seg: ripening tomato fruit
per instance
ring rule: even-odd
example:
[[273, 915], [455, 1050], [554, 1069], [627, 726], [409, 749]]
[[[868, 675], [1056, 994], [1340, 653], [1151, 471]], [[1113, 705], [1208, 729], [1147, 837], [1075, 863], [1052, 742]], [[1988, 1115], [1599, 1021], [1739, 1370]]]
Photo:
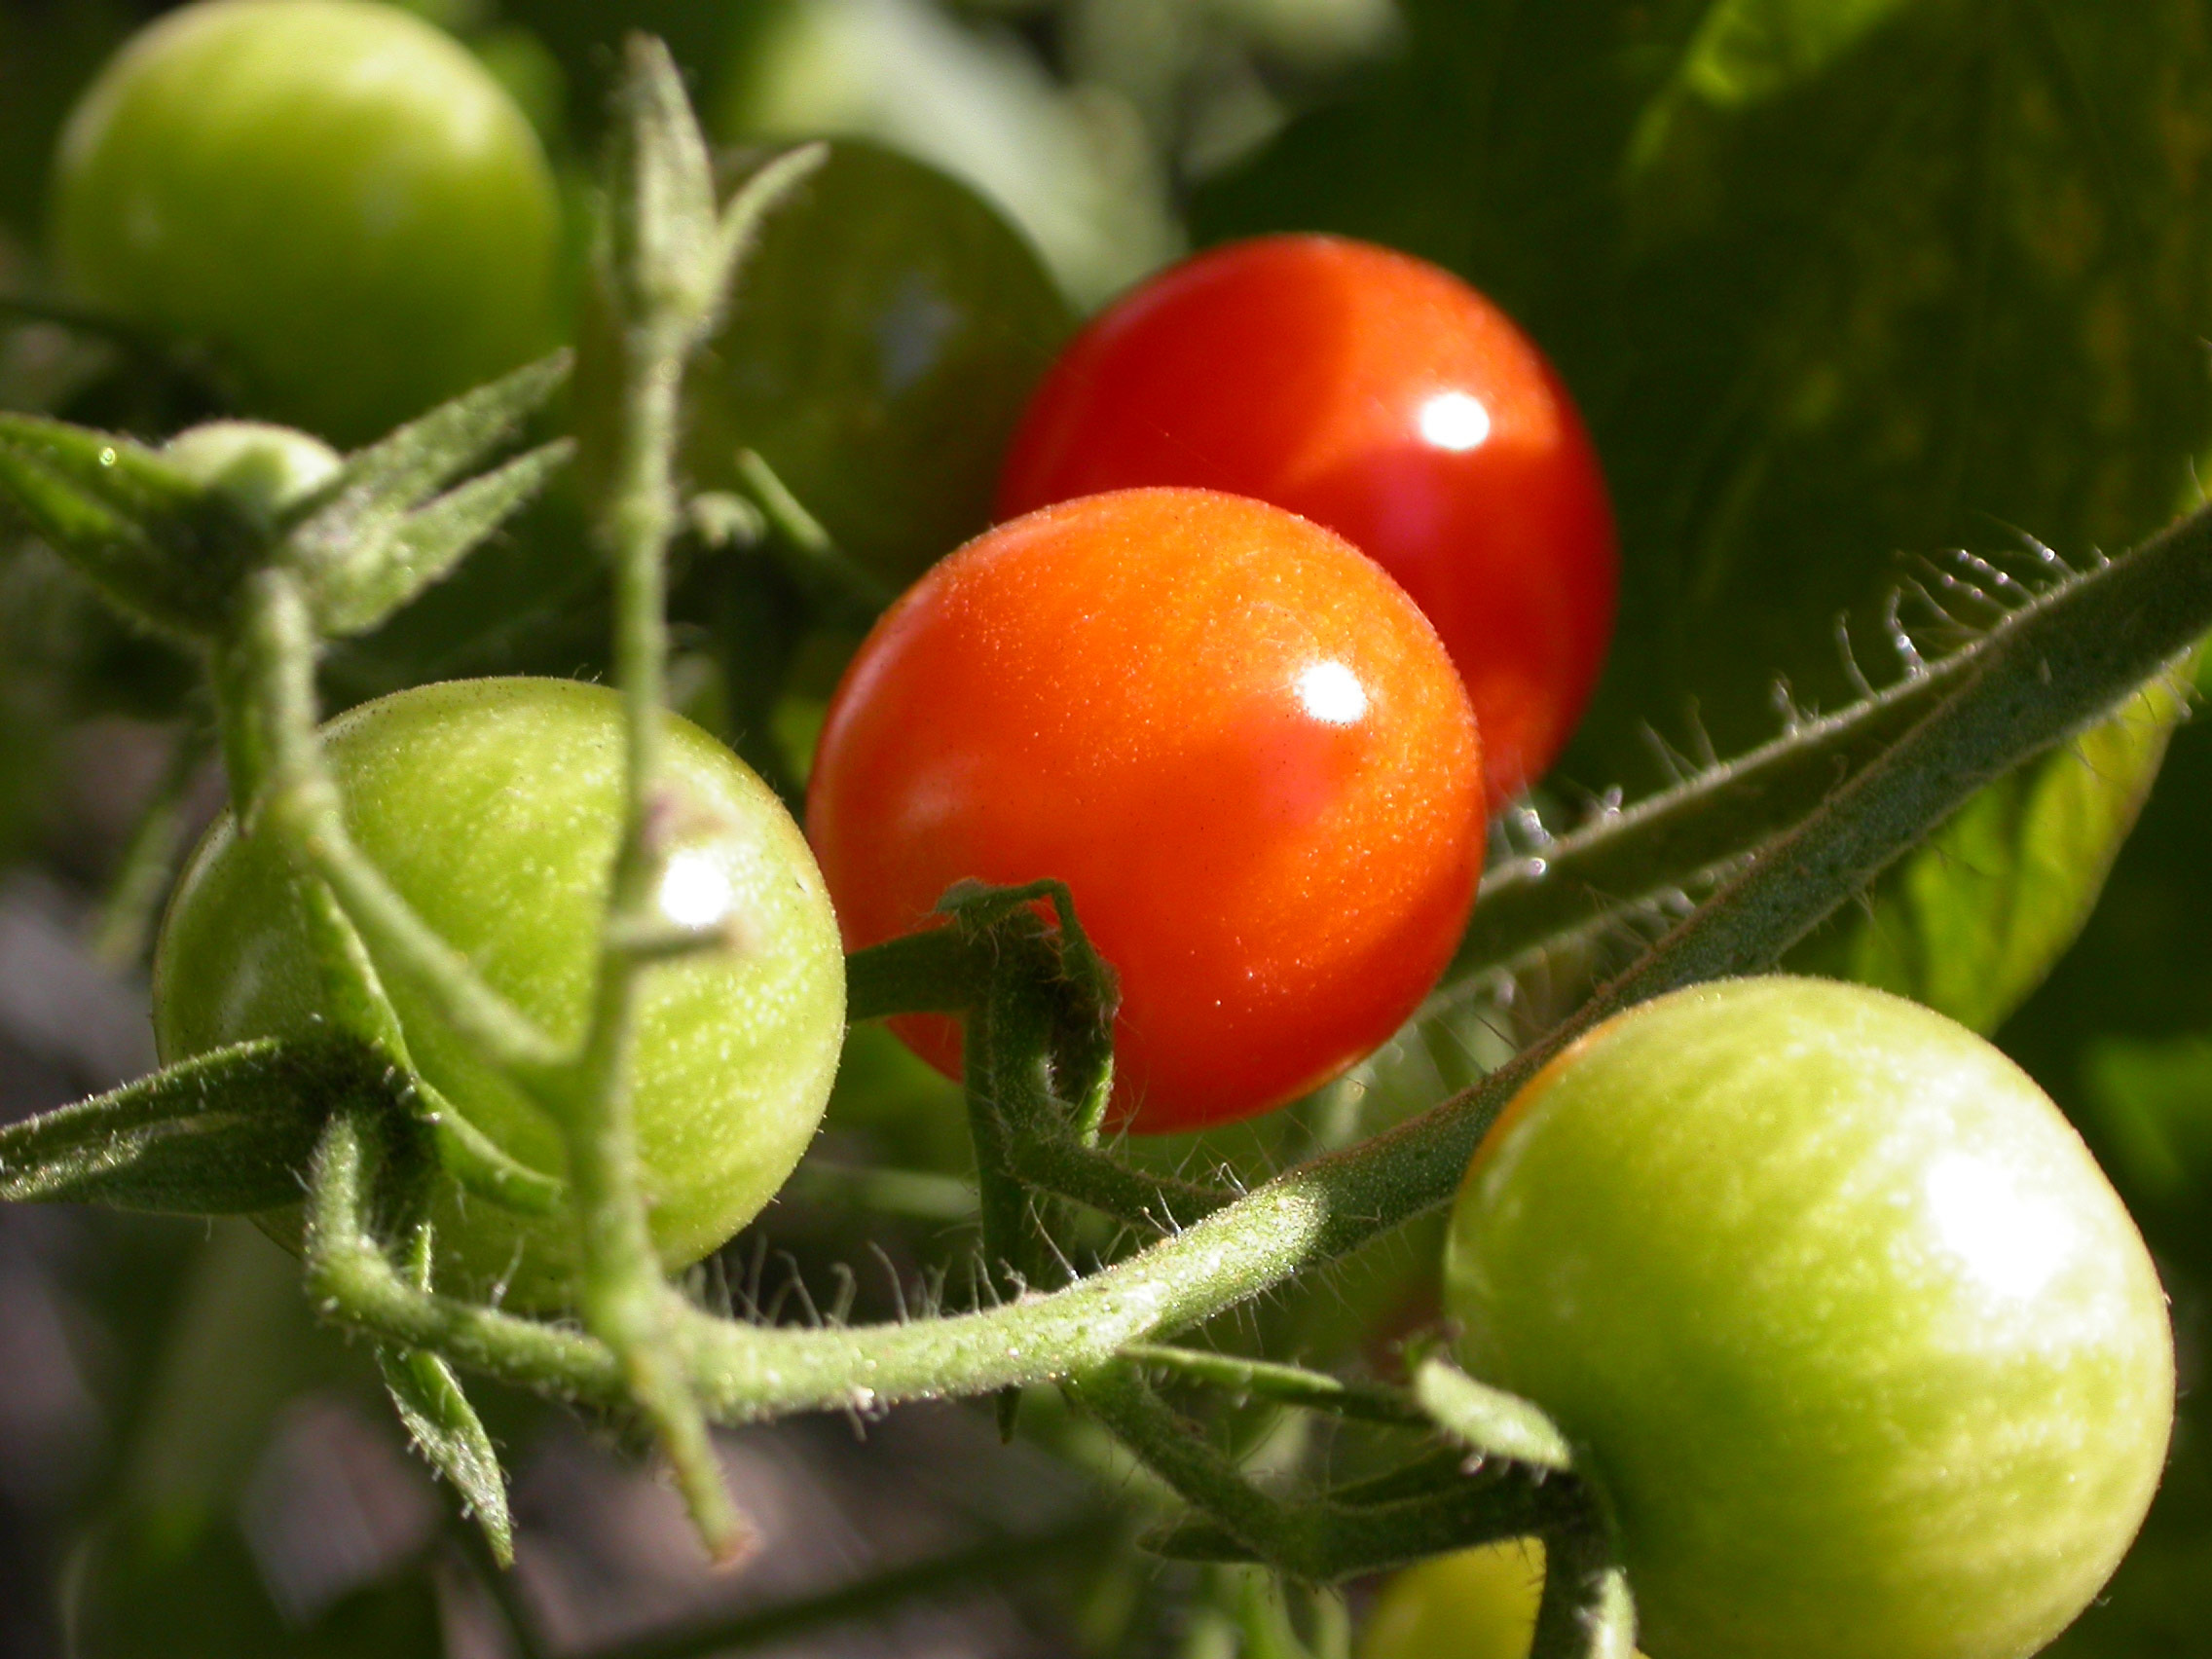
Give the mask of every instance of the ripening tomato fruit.
[[1530, 1537], [1464, 1549], [1418, 1563], [1395, 1573], [1382, 1586], [1362, 1631], [1357, 1659], [1529, 1659], [1540, 1599], [1546, 1553], [1541, 1538]]
[[[1430, 625], [1381, 570], [1332, 534], [1263, 503], [1196, 490], [1141, 490], [1086, 498], [1002, 526], [942, 561], [887, 612], [855, 657], [830, 708], [810, 786], [808, 827], [852, 948], [930, 925], [937, 901], [953, 882], [1064, 879], [1094, 940], [1121, 975], [1116, 1111], [1140, 1131], [1191, 1128], [1267, 1110], [1324, 1081], [1381, 1043], [1414, 1009], [1450, 957], [1470, 906], [1483, 845], [1479, 747], [1464, 693]], [[950, 1073], [958, 1068], [959, 1031], [950, 1020], [913, 1017], [897, 1026], [920, 1053]]]
[[1778, 977], [1714, 983], [1661, 998], [1604, 1023], [1530, 1081], [1477, 1151], [1456, 1203], [1446, 1262], [1447, 1297], [1472, 1372], [1542, 1404], [1579, 1449], [1611, 1515], [1652, 1659], [2020, 1659], [2053, 1639], [2098, 1592], [2128, 1547], [2158, 1481], [2173, 1416], [2172, 1338], [2154, 1266], [2125, 1211], [2072, 1128], [2024, 1073], [1981, 1038], [1923, 1007], [1863, 986]]
[[[666, 755], [674, 844], [660, 892], [671, 916], [694, 925], [732, 913], [740, 947], [654, 966], [647, 974], [634, 1057], [633, 1099], [652, 1232], [670, 1269], [697, 1260], [757, 1213], [793, 1168], [822, 1116], [843, 1037], [843, 962], [828, 896], [799, 830], [768, 787], [705, 733], [671, 715]], [[604, 687], [548, 680], [482, 680], [421, 686], [354, 709], [326, 727], [325, 740], [351, 833], [417, 911], [523, 1012], [561, 1037], [581, 1034], [621, 819], [623, 746], [618, 696]], [[200, 846], [177, 889], [157, 946], [155, 1034], [166, 1063], [246, 1039], [313, 1029], [329, 1015], [329, 1002], [281, 857], [266, 841], [241, 840], [227, 815]], [[557, 1126], [485, 1064], [403, 980], [387, 978], [416, 1070], [510, 1157], [558, 1175], [566, 1158]], [[528, 1220], [448, 1190], [436, 1214], [441, 1274], [471, 1290], [507, 1282], [512, 1299], [538, 1306], [562, 1302], [574, 1258], [572, 1219]]]
[[1161, 273], [1108, 309], [1067, 347], [1030, 404], [1005, 465], [997, 502], [1002, 518], [1088, 493], [1144, 485], [1195, 485], [1262, 498], [1335, 530], [1382, 565], [1430, 617], [1465, 681], [1481, 729], [1493, 808], [1546, 771], [1570, 734], [1596, 682], [1610, 635], [1618, 574], [1613, 520], [1596, 455], [1566, 388], [1532, 343], [1486, 298], [1445, 271], [1382, 247], [1325, 236], [1279, 236], [1224, 245]]
[[457, 41], [408, 12], [364, 0], [203, 0], [164, 16], [129, 40], [78, 102], [60, 140], [55, 185], [54, 256], [68, 292], [89, 305], [182, 344], [203, 349], [247, 412], [307, 427], [340, 444], [357, 444], [549, 349], [560, 231], [556, 190], [534, 129], [503, 89]]

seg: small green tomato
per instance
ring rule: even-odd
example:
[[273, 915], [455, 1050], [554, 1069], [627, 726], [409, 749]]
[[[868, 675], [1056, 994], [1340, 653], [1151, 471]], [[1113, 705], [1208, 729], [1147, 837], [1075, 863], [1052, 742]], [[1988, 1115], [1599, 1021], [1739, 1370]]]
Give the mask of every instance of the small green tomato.
[[1859, 986], [1780, 977], [1714, 983], [1654, 1000], [1597, 1028], [1530, 1081], [1480, 1148], [1458, 1197], [1446, 1262], [1447, 1297], [1472, 1372], [1542, 1404], [1574, 1442], [1613, 1522], [1652, 1659], [2016, 1659], [2040, 1649], [2083, 1610], [2122, 1558], [2158, 1481], [2172, 1420], [2175, 1373], [2164, 1297], [2138, 1233], [2077, 1135], [2026, 1075], [1981, 1038], [1914, 1003]]
[[[636, 1036], [632, 1096], [654, 1242], [671, 1270], [700, 1258], [758, 1212], [789, 1175], [820, 1122], [843, 1040], [843, 969], [837, 931], [822, 880], [799, 831], [771, 791], [710, 737], [671, 715], [666, 731], [669, 852], [659, 899], [671, 921], [695, 928], [728, 924], [735, 946], [648, 968]], [[605, 688], [552, 680], [486, 680], [423, 686], [358, 707], [326, 727], [325, 742], [351, 833], [404, 898], [504, 996], [560, 1039], [575, 1040], [585, 1019], [621, 814], [623, 753], [619, 698]], [[169, 908], [155, 961], [155, 1024], [162, 1057], [170, 1063], [243, 1039], [314, 1030], [331, 1004], [281, 856], [266, 839], [242, 839], [226, 816], [196, 852]], [[417, 1071], [459, 1112], [520, 1162], [558, 1175], [566, 1163], [559, 1128], [468, 1048], [422, 996], [396, 976], [386, 978]], [[501, 1282], [526, 1306], [561, 1303], [575, 1260], [572, 1220], [529, 1220], [446, 1190], [436, 1212], [441, 1282], [477, 1290]]]
[[1532, 1537], [1468, 1548], [1424, 1561], [1394, 1573], [1382, 1589], [1362, 1633], [1357, 1659], [1528, 1659], [1534, 1634], [1546, 1557], [1542, 1540]]
[[202, 0], [165, 16], [132, 38], [94, 81], [68, 120], [57, 154], [53, 230], [55, 261], [68, 291], [90, 306], [206, 352], [248, 412], [297, 424], [341, 444], [356, 444], [549, 349], [560, 230], [556, 189], [534, 130], [503, 90], [459, 43], [410, 13], [367, 0]]

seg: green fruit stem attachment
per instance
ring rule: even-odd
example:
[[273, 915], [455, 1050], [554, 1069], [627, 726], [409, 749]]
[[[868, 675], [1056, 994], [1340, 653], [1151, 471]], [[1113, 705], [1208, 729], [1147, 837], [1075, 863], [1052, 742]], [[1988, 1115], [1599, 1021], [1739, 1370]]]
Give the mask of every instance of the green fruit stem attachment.
[[[1507, 1099], [1562, 1048], [1608, 1014], [1680, 984], [1763, 970], [1892, 859], [1912, 847], [1983, 782], [2078, 730], [2212, 628], [2212, 512], [2198, 512], [2112, 563], [2071, 578], [1998, 626], [1916, 721], [1851, 774], [1581, 1012], [1467, 1090], [1362, 1144], [1294, 1167], [1130, 1256], [1053, 1292], [998, 1308], [889, 1326], [820, 1330], [757, 1329], [686, 1309], [680, 1320], [692, 1382], [708, 1413], [725, 1420], [958, 1394], [1080, 1376], [1112, 1362], [1125, 1346], [1195, 1325], [1450, 1200], [1478, 1143]], [[426, 1346], [523, 1385], [599, 1402], [619, 1398], [613, 1356], [592, 1338], [411, 1289], [360, 1239], [343, 1160], [324, 1156], [315, 1193], [317, 1264], [345, 1318], [386, 1338]], [[854, 958], [855, 1014], [895, 1013], [884, 987], [903, 979], [886, 959]], [[918, 974], [912, 1008], [944, 1007]]]

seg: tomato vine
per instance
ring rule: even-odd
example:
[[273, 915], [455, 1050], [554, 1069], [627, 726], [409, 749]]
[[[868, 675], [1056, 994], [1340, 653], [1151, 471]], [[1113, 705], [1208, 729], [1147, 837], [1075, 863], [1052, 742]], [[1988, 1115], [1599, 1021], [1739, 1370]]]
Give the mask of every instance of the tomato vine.
[[[614, 664], [624, 726], [624, 826], [585, 1038], [563, 1045], [505, 1001], [404, 900], [349, 836], [317, 735], [314, 662], [325, 640], [368, 625], [489, 532], [565, 458], [540, 450], [439, 496], [551, 393], [563, 368], [541, 364], [451, 404], [360, 453], [266, 524], [240, 513], [154, 453], [55, 423], [0, 415], [0, 479], [111, 597], [198, 648], [212, 680], [237, 805], [287, 852], [309, 893], [350, 1036], [313, 1051], [243, 1044], [0, 1136], [0, 1198], [90, 1197], [145, 1208], [251, 1209], [269, 1194], [270, 1164], [307, 1167], [306, 1278], [324, 1315], [380, 1345], [403, 1415], [504, 1543], [499, 1470], [452, 1367], [645, 1419], [710, 1548], [733, 1556], [746, 1538], [707, 1439], [707, 1424], [1060, 1382], [1197, 1511], [1154, 1542], [1183, 1559], [1258, 1560], [1323, 1581], [1486, 1539], [1542, 1532], [1548, 1561], [1538, 1655], [1613, 1652], [1626, 1638], [1629, 1594], [1587, 1486], [1535, 1409], [1431, 1367], [1409, 1389], [1358, 1388], [1294, 1367], [1192, 1356], [1161, 1342], [1448, 1202], [1482, 1137], [1522, 1084], [1603, 1018], [1683, 985], [1765, 969], [1988, 782], [2109, 712], [2212, 629], [2212, 509], [2017, 603], [1975, 643], [1865, 701], [1496, 871], [1442, 995], [1647, 893], [1706, 881], [1711, 893], [1580, 1009], [1469, 1088], [1370, 1140], [1301, 1162], [1249, 1191], [1150, 1173], [1098, 1143], [1110, 1077], [1111, 983], [1059, 887], [954, 892], [954, 925], [859, 953], [850, 962], [852, 1015], [968, 1013], [970, 1099], [994, 1306], [881, 1326], [768, 1329], [706, 1313], [663, 1279], [647, 1235], [626, 1084], [641, 974], [652, 961], [727, 941], [669, 929], [653, 908], [667, 650], [666, 558], [681, 518], [675, 483], [678, 389], [755, 228], [818, 153], [793, 151], [718, 209], [704, 145], [665, 53], [633, 48], [615, 137], [602, 264], [618, 391], [598, 512], [614, 584]], [[518, 1210], [552, 1201], [546, 1187], [395, 1086], [407, 1057], [380, 978], [403, 977], [564, 1129], [568, 1201], [581, 1221], [580, 1328], [441, 1293], [428, 1281], [422, 1193], [437, 1174]], [[1149, 1375], [1427, 1432], [1394, 1477], [1294, 1498], [1264, 1493], [1186, 1428]], [[1150, 1242], [1088, 1273], [1058, 1261], [1049, 1204], [1062, 1200], [1143, 1230]], [[214, 1133], [164, 1135], [196, 1114]], [[1482, 1478], [1462, 1471], [1467, 1451], [1492, 1457]], [[215, 555], [180, 575], [178, 550]]]

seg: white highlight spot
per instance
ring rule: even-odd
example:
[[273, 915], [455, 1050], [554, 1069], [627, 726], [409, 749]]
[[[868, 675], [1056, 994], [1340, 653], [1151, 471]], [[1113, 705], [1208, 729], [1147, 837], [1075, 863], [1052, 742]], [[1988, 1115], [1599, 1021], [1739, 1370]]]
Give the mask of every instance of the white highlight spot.
[[735, 897], [728, 875], [709, 857], [696, 853], [679, 853], [670, 860], [661, 879], [657, 897], [662, 913], [671, 923], [687, 930], [704, 931], [725, 921]]
[[1942, 1245], [1962, 1260], [1973, 1277], [2000, 1295], [2024, 1300], [2038, 1295], [2065, 1263], [2075, 1244], [2073, 1224], [2060, 1210], [2023, 1195], [2006, 1175], [1983, 1161], [1965, 1154], [1953, 1154], [1935, 1161], [1923, 1180], [1929, 1213]]
[[1369, 706], [1366, 691], [1350, 668], [1338, 661], [1326, 660], [1309, 665], [1299, 673], [1296, 682], [1297, 695], [1306, 712], [1317, 720], [1336, 725], [1350, 725], [1363, 718]]
[[1421, 438], [1433, 446], [1455, 452], [1465, 452], [1480, 446], [1492, 432], [1492, 420], [1486, 408], [1476, 398], [1462, 391], [1449, 391], [1435, 394], [1420, 406], [1416, 422]]

